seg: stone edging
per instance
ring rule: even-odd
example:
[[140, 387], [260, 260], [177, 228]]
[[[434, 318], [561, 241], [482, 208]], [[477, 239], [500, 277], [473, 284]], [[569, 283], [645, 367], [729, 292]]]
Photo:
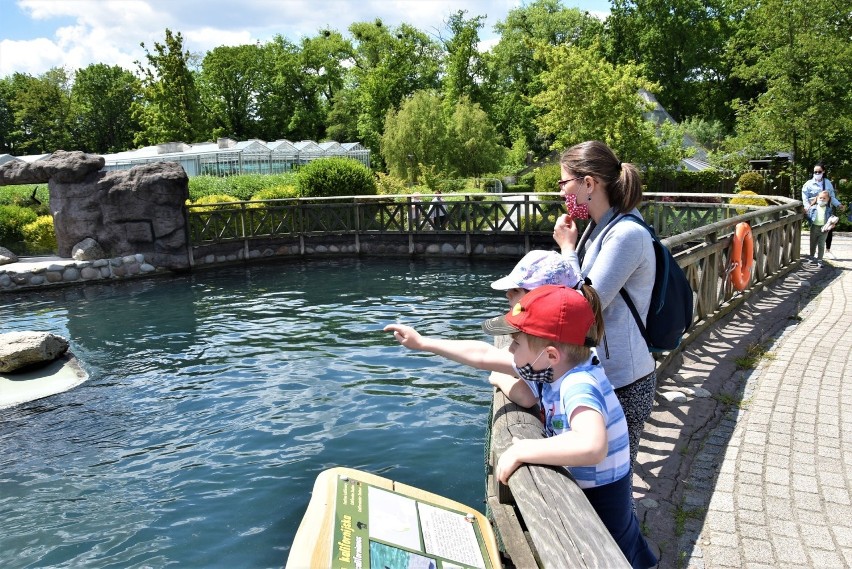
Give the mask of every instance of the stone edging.
[[59, 262], [43, 266], [36, 266], [20, 272], [7, 269], [0, 266], [0, 292], [8, 292], [39, 287], [126, 278], [148, 275], [158, 271], [157, 267], [145, 262], [144, 254], [136, 254], [108, 259], [102, 259], [91, 261], [79, 261]]
[[[146, 262], [143, 254], [138, 254], [91, 261], [62, 260], [50, 264], [44, 263], [21, 270], [16, 270], [0, 265], [0, 293], [37, 289], [47, 287], [130, 278], [170, 272], [165, 268], [158, 268]], [[251, 249], [247, 258], [242, 247], [227, 253], [206, 254], [194, 260], [195, 269], [208, 268], [245, 261], [278, 259], [297, 257], [348, 255], [410, 255], [407, 245], [392, 244], [362, 243], [359, 254], [354, 244], [335, 244], [306, 246], [303, 254], [297, 244], [273, 248]], [[477, 244], [472, 249], [470, 256], [519, 258], [526, 253], [523, 245], [489, 245]], [[414, 255], [467, 257], [464, 244], [443, 243], [419, 244], [414, 247]]]

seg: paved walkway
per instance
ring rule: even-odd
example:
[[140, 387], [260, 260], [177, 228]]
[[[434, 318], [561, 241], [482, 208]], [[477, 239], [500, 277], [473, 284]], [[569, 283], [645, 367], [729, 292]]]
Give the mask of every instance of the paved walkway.
[[[852, 236], [836, 234], [832, 250], [838, 259], [819, 267], [803, 260], [802, 265], [748, 302], [722, 325], [708, 331], [687, 350], [675, 376], [660, 382], [658, 400], [643, 437], [633, 489], [645, 533], [659, 549], [662, 568], [827, 568], [852, 566], [852, 391], [840, 389], [852, 375]], [[740, 369], [749, 347], [769, 350], [754, 369]], [[688, 393], [686, 402], [670, 401], [662, 395], [673, 390]], [[807, 252], [807, 234], [803, 235], [803, 251]]]

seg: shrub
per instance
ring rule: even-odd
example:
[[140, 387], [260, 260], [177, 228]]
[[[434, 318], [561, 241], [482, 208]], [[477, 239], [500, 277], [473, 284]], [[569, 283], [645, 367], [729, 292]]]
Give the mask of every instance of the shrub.
[[264, 189], [252, 195], [250, 199], [254, 201], [277, 199], [295, 198], [299, 197], [299, 191], [294, 185], [283, 185]]
[[559, 192], [560, 189], [557, 183], [561, 178], [561, 168], [559, 164], [551, 164], [540, 167], [535, 171], [534, 184], [534, 189], [536, 193], [548, 193]]
[[228, 195], [241, 200], [247, 200], [260, 191], [271, 188], [282, 186], [296, 186], [297, 178], [295, 173], [267, 174], [249, 174], [224, 177], [210, 176], [194, 176], [189, 178], [189, 192], [191, 200], [196, 200], [202, 197], [212, 195]]
[[467, 181], [464, 179], [455, 178], [451, 179], [446, 179], [438, 181], [438, 188], [444, 193], [454, 193], [463, 191], [466, 187]]
[[30, 252], [35, 253], [48, 253], [57, 251], [57, 244], [52, 215], [44, 215], [38, 217], [33, 221], [23, 227], [24, 242]]
[[[26, 184], [18, 185], [4, 186], [0, 187], [0, 204], [5, 205], [17, 205], [23, 207], [27, 207], [38, 210], [42, 214], [48, 214], [49, 192], [49, 187], [45, 184]], [[41, 205], [36, 204], [33, 199], [34, 196]]]
[[21, 243], [25, 240], [23, 230], [26, 225], [35, 221], [38, 217], [37, 213], [29, 208], [23, 207], [16, 205], [0, 205], [0, 245], [9, 248], [13, 248]]
[[298, 173], [299, 186], [304, 197], [323, 197], [361, 195], [375, 195], [377, 190], [375, 180], [371, 170], [356, 160], [345, 158], [323, 158], [311, 162], [301, 168]]
[[407, 187], [405, 181], [397, 177], [379, 172], [376, 174], [377, 178], [376, 182], [377, 188], [377, 193], [380, 195], [395, 195], [406, 194], [410, 192], [411, 188]]
[[742, 174], [737, 181], [738, 193], [749, 192], [753, 194], [760, 194], [764, 188], [764, 178], [759, 172], [753, 171], [749, 171]]
[[[731, 199], [730, 203], [734, 205], [766, 206], [767, 204], [766, 200], [758, 196], [755, 192], [749, 190], [745, 190], [739, 192], [735, 197]], [[737, 208], [736, 211], [740, 215], [748, 211], [746, 208]]]
[[[231, 203], [241, 201], [236, 198], [229, 195], [221, 194], [219, 195], [213, 194], [211, 195], [203, 196], [192, 202], [188, 202], [188, 205], [200, 205], [224, 203]], [[207, 207], [193, 208], [193, 211], [197, 212], [202, 211], [213, 211], [223, 209], [228, 209], [228, 206], [215, 206], [211, 205]]]

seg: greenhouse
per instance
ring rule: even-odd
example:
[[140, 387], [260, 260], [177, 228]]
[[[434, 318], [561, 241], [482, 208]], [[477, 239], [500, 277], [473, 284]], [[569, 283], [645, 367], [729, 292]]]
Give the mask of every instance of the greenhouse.
[[[347, 157], [357, 160], [369, 168], [371, 151], [357, 142], [340, 143], [333, 141], [318, 143], [311, 141], [291, 142], [284, 139], [268, 143], [261, 140], [236, 141], [229, 138], [221, 138], [217, 141], [192, 144], [171, 142], [113, 154], [104, 154], [106, 171], [125, 170], [140, 164], [168, 161], [180, 163], [189, 176], [205, 175], [224, 176], [239, 174], [262, 174], [285, 173], [318, 158], [333, 157]], [[0, 163], [12, 160], [33, 162], [47, 155], [13, 157], [8, 155], [0, 155]]]

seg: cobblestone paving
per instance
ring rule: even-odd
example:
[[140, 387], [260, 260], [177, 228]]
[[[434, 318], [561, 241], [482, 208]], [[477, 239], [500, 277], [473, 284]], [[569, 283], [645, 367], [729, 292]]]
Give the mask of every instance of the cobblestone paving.
[[[684, 354], [683, 362], [659, 385], [657, 403], [643, 438], [633, 486], [645, 535], [660, 549], [661, 567], [690, 569], [796, 567], [830, 568], [852, 567], [852, 391], [841, 390], [842, 383], [852, 379], [849, 359], [852, 345], [852, 277], [852, 237], [837, 234], [832, 249], [837, 258], [820, 267], [808, 261], [747, 302], [723, 324], [707, 331]], [[753, 370], [744, 365], [747, 350], [760, 347], [767, 351]], [[807, 235], [803, 235], [803, 251], [807, 252]]]

